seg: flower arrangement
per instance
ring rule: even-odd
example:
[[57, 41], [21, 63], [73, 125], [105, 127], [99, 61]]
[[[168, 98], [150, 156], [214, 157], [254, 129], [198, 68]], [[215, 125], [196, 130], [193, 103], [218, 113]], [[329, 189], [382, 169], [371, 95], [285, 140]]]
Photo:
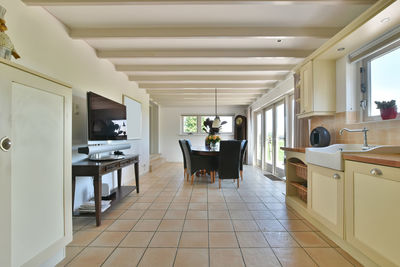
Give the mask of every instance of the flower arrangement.
[[390, 101], [385, 101], [379, 102], [381, 101], [375, 101], [376, 106], [377, 104], [377, 109], [380, 109], [381, 117], [384, 120], [397, 118], [397, 107], [395, 99]]
[[209, 135], [207, 138], [208, 143], [213, 144], [215, 144], [221, 141], [221, 140], [220, 136], [216, 135]]

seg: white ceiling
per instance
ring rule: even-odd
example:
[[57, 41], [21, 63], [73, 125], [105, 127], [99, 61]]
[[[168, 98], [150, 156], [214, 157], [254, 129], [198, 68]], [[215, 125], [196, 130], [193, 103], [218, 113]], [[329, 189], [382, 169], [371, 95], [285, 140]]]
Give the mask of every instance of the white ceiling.
[[147, 90], [154, 101], [162, 105], [213, 105], [214, 88], [218, 88], [220, 105], [248, 105], [272, 88], [289, 74], [292, 68], [369, 7], [375, 1], [367, 0], [305, 0], [289, 1], [237, 0], [201, 1], [200, 5], [197, 0], [131, 0], [110, 1], [106, 0], [23, 0], [26, 4], [43, 6], [53, 15], [66, 25], [72, 38], [84, 40], [96, 50], [98, 57], [111, 61], [116, 67], [117, 71], [125, 72], [132, 81], [138, 82], [139, 86]]

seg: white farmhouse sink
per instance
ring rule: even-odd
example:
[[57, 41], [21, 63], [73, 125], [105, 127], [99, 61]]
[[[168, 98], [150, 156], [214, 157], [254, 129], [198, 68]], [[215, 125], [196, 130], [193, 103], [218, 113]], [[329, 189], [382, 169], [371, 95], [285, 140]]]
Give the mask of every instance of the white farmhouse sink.
[[345, 153], [383, 153], [381, 154], [390, 153], [400, 153], [400, 146], [372, 146], [367, 149], [363, 149], [361, 144], [336, 144], [326, 147], [320, 147], [306, 148], [306, 152], [305, 154], [306, 158], [306, 162], [311, 164], [329, 168], [342, 171], [344, 170], [344, 162], [342, 154]]

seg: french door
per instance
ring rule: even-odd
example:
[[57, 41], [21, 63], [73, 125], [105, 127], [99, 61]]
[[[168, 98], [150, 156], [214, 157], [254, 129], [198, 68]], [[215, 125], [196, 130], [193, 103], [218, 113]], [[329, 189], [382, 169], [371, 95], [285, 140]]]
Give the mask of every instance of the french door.
[[262, 167], [263, 143], [262, 145], [263, 136], [262, 131], [263, 127], [262, 120], [262, 113], [258, 113], [257, 115], [256, 113], [256, 137], [255, 135], [256, 141], [256, 164], [258, 167]]
[[264, 170], [279, 176], [282, 177], [284, 176], [284, 156], [283, 152], [280, 148], [286, 145], [286, 136], [285, 132], [286, 128], [285, 103], [283, 100], [268, 107], [264, 111], [264, 142], [263, 146], [264, 150]]

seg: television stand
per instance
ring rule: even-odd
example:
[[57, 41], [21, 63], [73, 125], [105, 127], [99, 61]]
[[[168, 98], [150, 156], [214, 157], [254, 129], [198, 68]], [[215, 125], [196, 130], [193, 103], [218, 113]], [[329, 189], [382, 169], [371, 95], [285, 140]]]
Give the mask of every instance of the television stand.
[[[118, 175], [118, 187], [112, 190], [111, 193], [116, 193], [111, 198], [111, 207], [120, 200], [131, 193], [135, 188], [137, 193], [139, 193], [139, 155], [125, 155], [123, 159], [104, 161], [98, 162], [86, 159], [80, 161], [72, 164], [72, 213], [74, 208], [75, 184], [77, 176], [89, 176], [93, 177], [94, 195], [95, 206], [96, 226], [100, 226], [101, 221], [102, 179], [102, 175], [116, 171]], [[121, 186], [122, 172], [122, 168], [132, 165], [134, 164], [136, 186]]]

